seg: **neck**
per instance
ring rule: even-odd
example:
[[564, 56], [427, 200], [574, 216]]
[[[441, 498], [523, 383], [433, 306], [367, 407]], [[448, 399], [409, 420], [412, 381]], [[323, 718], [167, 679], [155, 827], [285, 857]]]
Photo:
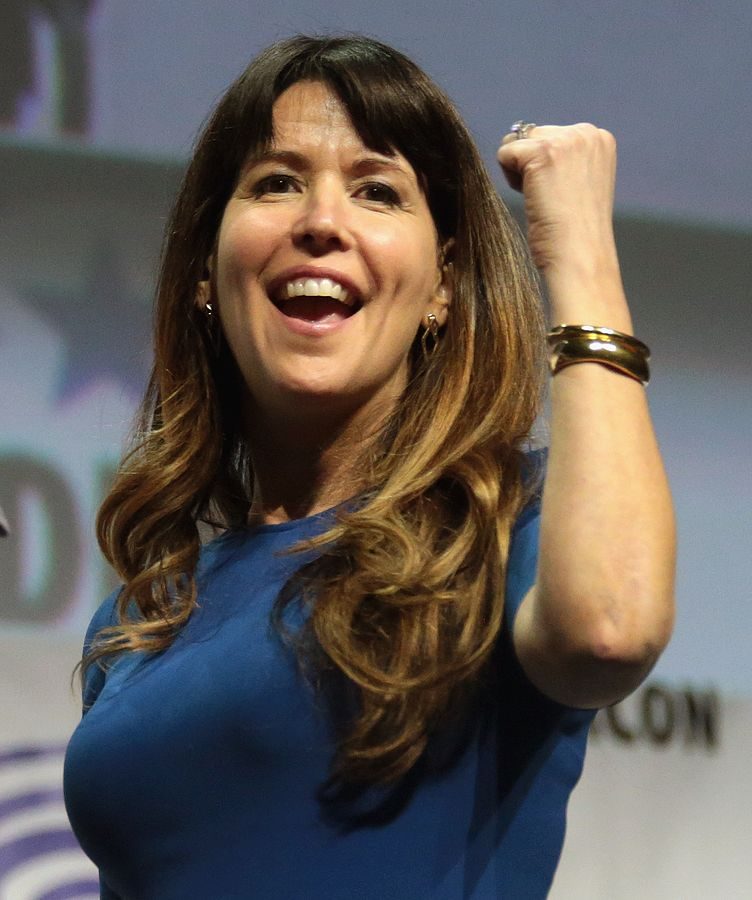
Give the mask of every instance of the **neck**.
[[249, 524], [275, 524], [316, 514], [339, 504], [352, 497], [366, 486], [367, 478], [362, 461], [383, 417], [374, 425], [374, 417], [365, 417], [362, 411], [351, 415], [336, 415], [308, 417], [267, 414], [254, 410], [246, 429], [252, 454], [254, 473], [253, 501], [249, 514]]

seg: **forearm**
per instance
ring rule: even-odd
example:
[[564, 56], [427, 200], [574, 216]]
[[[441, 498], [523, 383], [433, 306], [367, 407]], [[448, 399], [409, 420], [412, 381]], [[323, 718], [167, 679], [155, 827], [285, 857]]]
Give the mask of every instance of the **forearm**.
[[[649, 413], [645, 389], [636, 381], [596, 363], [571, 365], [552, 378], [550, 451], [542, 508], [540, 555], [534, 602], [529, 605], [530, 629], [544, 645], [538, 648], [538, 655], [560, 660], [560, 683], [566, 693], [560, 698], [581, 705], [597, 705], [617, 699], [639, 683], [667, 642], [673, 621], [674, 523], [670, 494]], [[589, 282], [581, 267], [558, 271], [548, 279], [552, 323], [604, 325], [629, 333], [631, 322], [616, 265], [591, 270]]]

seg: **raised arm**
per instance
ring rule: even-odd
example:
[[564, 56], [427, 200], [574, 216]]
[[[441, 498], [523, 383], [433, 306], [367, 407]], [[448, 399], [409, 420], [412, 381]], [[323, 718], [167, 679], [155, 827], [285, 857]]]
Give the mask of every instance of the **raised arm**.
[[[542, 506], [540, 551], [536, 583], [523, 602], [514, 625], [514, 645], [521, 664], [530, 679], [542, 692], [565, 704], [584, 707], [608, 705], [632, 691], [651, 669], [670, 637], [674, 613], [675, 528], [670, 494], [649, 414], [645, 389], [638, 381], [601, 364], [587, 362], [566, 367], [553, 376], [550, 450]], [[523, 192], [531, 253], [548, 286], [551, 324], [590, 324], [632, 334], [632, 323], [621, 280], [612, 224], [616, 147], [613, 135], [590, 124], [532, 127], [523, 140], [512, 134], [505, 138], [497, 156], [511, 185]]]

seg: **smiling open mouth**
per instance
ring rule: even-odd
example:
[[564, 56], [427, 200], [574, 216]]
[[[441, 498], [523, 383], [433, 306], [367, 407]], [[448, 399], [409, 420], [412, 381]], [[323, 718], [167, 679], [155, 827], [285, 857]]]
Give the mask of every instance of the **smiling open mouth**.
[[343, 320], [353, 315], [360, 305], [351, 306], [329, 297], [314, 296], [297, 296], [279, 301], [276, 305], [285, 316], [311, 322], [333, 322]]
[[339, 283], [329, 278], [299, 278], [279, 284], [272, 294], [273, 301], [282, 314], [287, 317], [317, 324], [334, 324], [352, 316], [361, 306], [359, 298]]

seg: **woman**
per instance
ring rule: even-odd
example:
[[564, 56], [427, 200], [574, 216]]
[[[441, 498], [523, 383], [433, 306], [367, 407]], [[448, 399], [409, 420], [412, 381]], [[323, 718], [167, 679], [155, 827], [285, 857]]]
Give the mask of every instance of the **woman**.
[[[499, 148], [499, 163], [524, 193], [533, 259], [547, 280], [553, 322], [606, 325], [618, 332], [555, 334], [550, 452], [540, 502], [540, 455], [525, 453], [541, 395], [541, 318], [532, 267], [462, 122], [442, 92], [403, 55], [367, 38], [297, 38], [270, 47], [228, 90], [198, 142], [169, 227], [158, 294], [154, 368], [137, 439], [99, 516], [100, 542], [125, 584], [94, 616], [85, 644], [85, 717], [71, 740], [66, 765], [66, 803], [81, 843], [100, 868], [103, 897], [424, 898], [545, 897], [560, 852], [567, 798], [581, 771], [586, 733], [595, 708], [622, 698], [644, 678], [668, 639], [672, 618], [673, 525], [670, 501], [645, 402], [646, 348], [633, 339], [610, 227], [615, 153], [613, 138], [592, 126], [517, 126]], [[223, 533], [200, 549], [201, 520]]]

